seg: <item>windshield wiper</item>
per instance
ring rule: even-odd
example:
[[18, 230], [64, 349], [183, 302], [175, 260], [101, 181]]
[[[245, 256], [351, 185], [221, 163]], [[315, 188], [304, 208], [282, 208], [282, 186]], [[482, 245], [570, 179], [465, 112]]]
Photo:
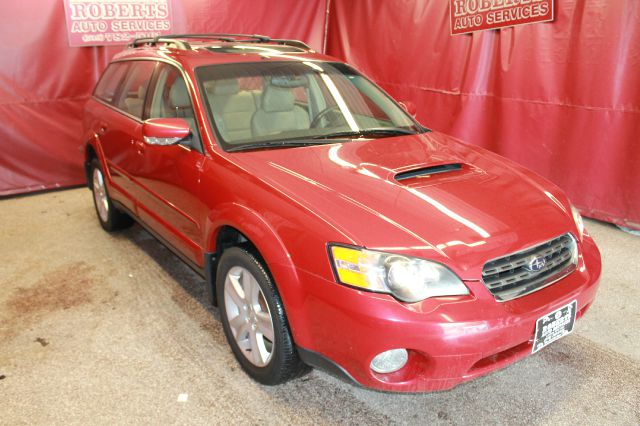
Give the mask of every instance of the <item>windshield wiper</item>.
[[362, 137], [376, 135], [408, 135], [417, 134], [417, 131], [409, 129], [397, 127], [381, 127], [377, 128], [362, 129], [358, 131], [346, 131], [314, 136], [308, 138], [261, 142], [232, 147], [226, 150], [228, 152], [234, 152], [265, 148], [297, 147], [333, 143], [330, 139]]
[[314, 136], [313, 139], [328, 139], [346, 137], [362, 137], [376, 135], [408, 135], [417, 134], [418, 132], [414, 130], [398, 127], [382, 127], [378, 128], [373, 128], [363, 129], [356, 131], [347, 131], [331, 133], [322, 135]]
[[326, 142], [320, 141], [313, 138], [307, 138], [300, 140], [288, 140], [272, 141], [248, 144], [230, 148], [225, 151], [230, 152], [234, 152], [257, 149], [266, 148], [301, 147], [303, 146], [318, 145], [326, 143], [333, 143], [328, 141]]

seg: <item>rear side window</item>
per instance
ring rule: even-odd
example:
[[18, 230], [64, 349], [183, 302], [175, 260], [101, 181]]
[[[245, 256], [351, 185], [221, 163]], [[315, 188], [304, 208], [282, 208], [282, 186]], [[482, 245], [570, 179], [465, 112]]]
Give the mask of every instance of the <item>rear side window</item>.
[[136, 117], [141, 119], [143, 111], [146, 93], [154, 70], [156, 65], [156, 61], [137, 61], [131, 63], [126, 76], [121, 90], [119, 91], [118, 98], [114, 105], [119, 109], [124, 111]]
[[128, 63], [119, 62], [121, 63], [113, 63], [108, 66], [96, 87], [94, 92], [94, 96], [108, 103], [113, 103], [118, 88], [128, 68]]

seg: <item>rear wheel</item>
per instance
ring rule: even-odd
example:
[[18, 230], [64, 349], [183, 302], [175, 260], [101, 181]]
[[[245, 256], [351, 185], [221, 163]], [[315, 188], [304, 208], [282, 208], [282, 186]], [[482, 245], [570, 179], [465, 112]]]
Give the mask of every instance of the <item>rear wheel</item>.
[[129, 227], [133, 224], [132, 218], [125, 213], [117, 209], [113, 204], [109, 196], [104, 175], [97, 159], [93, 159], [91, 163], [91, 187], [93, 195], [95, 209], [102, 228], [109, 232], [111, 232]]
[[276, 288], [262, 261], [255, 255], [240, 247], [233, 247], [224, 251], [219, 263], [217, 274], [217, 296], [224, 332], [236, 358], [244, 370], [258, 382], [269, 385], [282, 383], [298, 376], [308, 370], [298, 357], [288, 325], [283, 306]]

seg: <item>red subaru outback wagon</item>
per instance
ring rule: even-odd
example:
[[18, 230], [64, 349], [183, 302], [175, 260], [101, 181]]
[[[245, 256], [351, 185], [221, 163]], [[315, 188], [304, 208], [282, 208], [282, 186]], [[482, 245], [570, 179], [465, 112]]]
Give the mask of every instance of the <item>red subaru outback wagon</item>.
[[106, 69], [85, 109], [86, 173], [100, 223], [107, 232], [122, 228], [136, 220], [205, 278], [208, 298], [219, 307], [223, 327], [233, 353], [244, 370], [260, 383], [277, 384], [303, 373], [313, 365], [368, 387], [391, 391], [443, 390], [502, 367], [535, 352], [570, 332], [594, 300], [601, 270], [600, 254], [577, 212], [560, 189], [534, 173], [495, 154], [424, 127], [376, 85], [344, 62], [315, 52], [300, 41], [234, 34], [164, 36], [133, 41]]

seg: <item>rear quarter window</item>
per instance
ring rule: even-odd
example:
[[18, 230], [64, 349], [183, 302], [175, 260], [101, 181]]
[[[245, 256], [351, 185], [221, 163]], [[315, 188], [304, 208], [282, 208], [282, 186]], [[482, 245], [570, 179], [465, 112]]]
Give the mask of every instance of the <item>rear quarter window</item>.
[[119, 86], [123, 79], [128, 67], [128, 63], [113, 63], [108, 66], [98, 83], [94, 91], [94, 96], [108, 103], [112, 104], [113, 102]]

